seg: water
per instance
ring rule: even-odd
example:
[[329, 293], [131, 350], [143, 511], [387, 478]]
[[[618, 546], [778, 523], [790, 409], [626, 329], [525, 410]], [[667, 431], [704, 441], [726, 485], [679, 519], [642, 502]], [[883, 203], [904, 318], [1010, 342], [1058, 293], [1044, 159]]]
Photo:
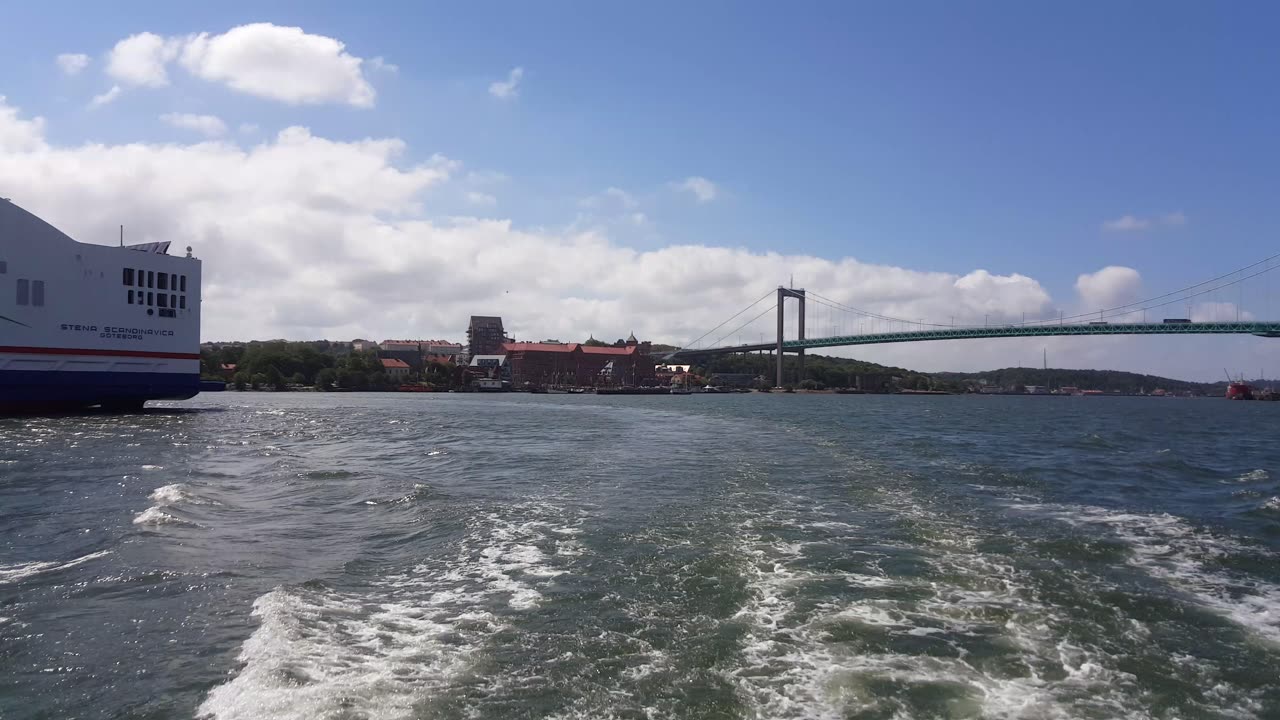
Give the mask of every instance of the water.
[[1209, 400], [754, 395], [687, 397], [227, 394], [141, 415], [0, 420], [0, 717], [5, 718], [879, 718], [1280, 718], [1280, 478], [1274, 448], [1280, 405]]

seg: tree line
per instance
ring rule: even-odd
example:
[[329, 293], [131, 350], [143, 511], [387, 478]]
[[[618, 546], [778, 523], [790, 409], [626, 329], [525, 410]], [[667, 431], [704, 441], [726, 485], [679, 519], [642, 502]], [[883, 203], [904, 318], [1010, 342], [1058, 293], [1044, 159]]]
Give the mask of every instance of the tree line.
[[325, 341], [307, 342], [268, 341], [243, 344], [213, 344], [201, 347], [201, 374], [205, 379], [228, 380], [223, 365], [234, 365], [235, 369], [229, 380], [237, 390], [254, 389], [288, 390], [292, 388], [311, 387], [321, 390], [393, 390], [406, 382], [430, 386], [435, 389], [452, 389], [461, 384], [461, 368], [434, 362], [404, 378], [393, 378], [387, 374], [376, 351], [354, 352], [348, 344]]

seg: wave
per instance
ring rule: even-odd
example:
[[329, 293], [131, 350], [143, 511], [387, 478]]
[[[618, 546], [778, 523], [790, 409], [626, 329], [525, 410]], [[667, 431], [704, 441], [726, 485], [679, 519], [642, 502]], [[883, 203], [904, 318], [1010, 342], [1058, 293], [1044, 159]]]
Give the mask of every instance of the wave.
[[190, 521], [182, 519], [168, 513], [161, 509], [161, 506], [152, 506], [137, 514], [132, 521], [134, 525], [149, 525], [153, 526], [172, 525], [183, 525], [194, 526], [197, 524]]
[[1234, 539], [1197, 528], [1180, 517], [1167, 514], [1153, 515], [1112, 511], [1104, 508], [1085, 506], [1014, 505], [1015, 508], [1029, 509], [1077, 527], [1085, 526], [1103, 528], [1129, 547], [1128, 564], [1182, 592], [1200, 606], [1227, 618], [1253, 634], [1272, 643], [1280, 643], [1280, 586], [1228, 571], [1217, 566], [1227, 556], [1255, 553], [1255, 549], [1243, 545]]
[[[412, 717], [421, 703], [459, 685], [483, 656], [489, 641], [543, 601], [539, 588], [567, 570], [556, 548], [567, 525], [548, 520], [516, 521], [494, 511], [474, 517], [453, 555], [426, 561], [407, 572], [385, 576], [359, 594], [307, 586], [276, 589], [257, 599], [252, 610], [260, 625], [243, 645], [239, 657], [242, 667], [232, 680], [211, 690], [199, 710], [199, 716], [227, 720], [269, 717], [284, 720], [335, 716], [381, 719]], [[529, 516], [529, 506], [510, 508], [512, 516]], [[557, 512], [554, 507], [537, 507], [534, 512]]]
[[1264, 469], [1255, 469], [1240, 475], [1236, 478], [1236, 482], [1260, 482], [1270, 479], [1270, 473]]
[[22, 564], [10, 565], [0, 565], [0, 585], [19, 582], [28, 578], [71, 568], [111, 554], [112, 550], [105, 550], [92, 553], [67, 561], [39, 561]]
[[[1008, 543], [1008, 536], [953, 521], [905, 496], [884, 501], [919, 534], [911, 546], [844, 553], [836, 571], [821, 558], [833, 548], [749, 531], [741, 534], [748, 598], [734, 619], [745, 626], [738, 665], [726, 673], [754, 716], [775, 718], [916, 717], [1027, 718], [1154, 717], [1138, 677], [1129, 672], [1132, 657], [1154, 646], [1146, 621], [1118, 613], [1092, 595], [1107, 582], [1082, 573], [1070, 580], [1080, 588], [1064, 599], [1060, 571], [1020, 562], [1017, 541], [996, 552], [991, 543]], [[1187, 713], [1225, 713], [1233, 717], [1259, 717], [1256, 692], [1230, 684], [1213, 661], [1189, 657], [1177, 680], [1193, 687], [1221, 689], [1182, 700]], [[1202, 602], [1265, 635], [1273, 632], [1274, 588], [1252, 586], [1252, 599], [1232, 600], [1232, 593], [1246, 588], [1238, 583], [1222, 593], [1223, 577], [1194, 587], [1190, 568], [1173, 578], [1204, 593]], [[1153, 527], [1175, 527], [1178, 523], [1158, 518]], [[1162, 662], [1177, 662], [1180, 658], [1164, 655]], [[1128, 516], [1107, 521], [1131, 522]]]
[[161, 506], [181, 504], [216, 504], [216, 501], [195, 492], [190, 485], [183, 483], [174, 483], [157, 488], [149, 495], [149, 499]]

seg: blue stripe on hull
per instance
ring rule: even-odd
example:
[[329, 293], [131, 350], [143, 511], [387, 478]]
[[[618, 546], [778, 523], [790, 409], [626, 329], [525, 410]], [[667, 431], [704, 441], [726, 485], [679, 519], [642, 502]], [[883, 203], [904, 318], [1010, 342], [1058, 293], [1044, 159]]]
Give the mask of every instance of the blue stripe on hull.
[[139, 407], [147, 400], [172, 400], [193, 398], [200, 390], [199, 374], [162, 373], [36, 371], [0, 371], [0, 412], [29, 412], [33, 411], [82, 408], [101, 405], [126, 408]]

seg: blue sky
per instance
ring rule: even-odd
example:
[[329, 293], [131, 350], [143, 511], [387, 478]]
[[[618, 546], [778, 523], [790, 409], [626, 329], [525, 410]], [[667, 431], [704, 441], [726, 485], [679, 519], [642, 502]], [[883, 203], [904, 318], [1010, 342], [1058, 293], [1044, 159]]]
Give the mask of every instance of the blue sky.
[[[46, 1], [7, 8], [9, 32], [0, 49], [0, 93], [28, 116], [43, 115], [50, 144], [191, 142], [190, 133], [157, 121], [164, 112], [205, 113], [262, 128], [254, 143], [294, 124], [336, 141], [391, 137], [405, 141], [400, 166], [426, 162], [437, 152], [464, 164], [467, 171], [505, 175], [493, 212], [523, 228], [565, 228], [582, 214], [583, 200], [611, 187], [627, 192], [646, 223], [612, 229], [614, 242], [642, 251], [687, 243], [816, 256], [963, 275], [975, 269], [1032, 276], [1062, 305], [1080, 276], [1111, 264], [1136, 268], [1148, 295], [1194, 282], [1271, 254], [1277, 189], [1276, 8], [1263, 4], [1097, 3], [1055, 8], [1030, 3], [773, 4], [732, 2], [622, 4], [504, 3], [466, 5], [267, 3], [81, 5]], [[357, 58], [381, 57], [399, 71], [363, 71], [378, 95], [371, 109], [335, 104], [299, 106], [256, 97], [174, 71], [168, 87], [129, 90], [119, 101], [91, 110], [86, 100], [112, 86], [100, 60], [118, 40], [145, 30], [165, 37], [226, 30], [252, 22], [268, 22], [338, 39]], [[688, 193], [671, 192], [671, 182], [691, 176], [709, 178], [719, 191], [715, 202], [698, 202]], [[458, 193], [431, 191], [424, 214], [440, 217], [470, 212]], [[78, 75], [65, 76], [51, 59], [66, 52], [86, 53], [95, 60]], [[524, 69], [516, 97], [496, 99], [486, 89], [516, 67]], [[1103, 224], [1129, 215], [1148, 226], [1139, 230], [1107, 230]]]

